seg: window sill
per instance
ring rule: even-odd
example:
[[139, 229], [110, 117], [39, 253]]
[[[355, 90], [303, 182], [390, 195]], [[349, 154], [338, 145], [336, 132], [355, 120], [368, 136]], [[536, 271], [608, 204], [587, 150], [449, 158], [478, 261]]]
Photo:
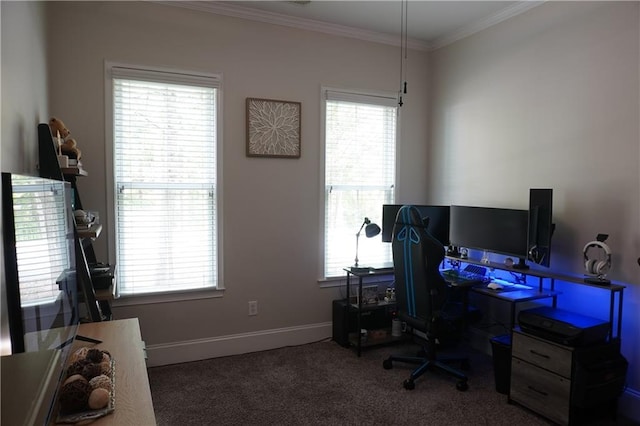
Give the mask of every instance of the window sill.
[[318, 279], [318, 283], [321, 289], [322, 288], [331, 288], [345, 286], [346, 284], [346, 277], [342, 276], [343, 277], [334, 277], [324, 278]]
[[197, 300], [212, 298], [219, 298], [224, 296], [224, 288], [218, 288], [216, 289], [200, 289], [188, 291], [175, 292], [159, 293], [139, 295], [132, 295], [122, 296], [114, 300], [112, 304], [113, 307], [131, 306], [139, 305], [165, 303], [182, 301]]
[[[344, 277], [336, 277], [324, 278], [318, 279], [318, 285], [322, 288], [332, 288], [346, 286], [346, 276]], [[362, 281], [363, 285], [366, 284], [387, 284], [393, 282], [395, 278], [390, 278], [386, 275], [371, 275], [373, 276], [364, 277]], [[358, 279], [353, 277], [349, 280], [352, 285], [358, 285]]]

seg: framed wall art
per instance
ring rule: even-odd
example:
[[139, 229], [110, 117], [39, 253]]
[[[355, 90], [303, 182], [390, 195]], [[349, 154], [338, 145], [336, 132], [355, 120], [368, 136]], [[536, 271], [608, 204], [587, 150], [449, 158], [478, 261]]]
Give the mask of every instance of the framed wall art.
[[301, 102], [295, 102], [266, 99], [246, 98], [247, 131], [246, 154], [250, 157], [301, 158]]

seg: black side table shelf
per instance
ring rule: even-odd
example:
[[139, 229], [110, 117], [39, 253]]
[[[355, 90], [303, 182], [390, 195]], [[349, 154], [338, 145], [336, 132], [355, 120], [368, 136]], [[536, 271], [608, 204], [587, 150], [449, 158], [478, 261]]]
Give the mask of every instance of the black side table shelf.
[[[349, 309], [356, 309], [356, 329], [355, 333], [349, 333], [349, 343], [356, 348], [357, 357], [360, 357], [363, 348], [381, 345], [405, 340], [404, 336], [397, 337], [392, 335], [390, 326], [384, 328], [384, 336], [376, 338], [368, 337], [366, 341], [363, 341], [360, 331], [362, 327], [362, 314], [368, 311], [383, 309], [395, 309], [395, 302], [389, 302], [383, 301], [373, 304], [363, 304], [363, 282], [365, 278], [387, 276], [393, 276], [393, 270], [388, 268], [380, 269], [357, 270], [350, 268], [343, 268], [347, 272], [346, 283], [346, 298]], [[352, 277], [357, 278], [357, 296], [356, 303], [352, 303], [351, 287], [352, 283]], [[347, 324], [345, 324], [346, 330], [350, 329], [348, 322], [349, 315], [347, 315]]]

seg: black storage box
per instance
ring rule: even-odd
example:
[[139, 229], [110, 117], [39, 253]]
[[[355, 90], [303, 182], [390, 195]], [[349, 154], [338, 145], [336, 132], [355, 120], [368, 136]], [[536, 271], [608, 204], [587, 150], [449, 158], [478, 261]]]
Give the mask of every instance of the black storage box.
[[99, 263], [90, 265], [89, 269], [93, 286], [96, 290], [109, 288], [113, 283], [115, 275], [115, 265], [103, 264]]

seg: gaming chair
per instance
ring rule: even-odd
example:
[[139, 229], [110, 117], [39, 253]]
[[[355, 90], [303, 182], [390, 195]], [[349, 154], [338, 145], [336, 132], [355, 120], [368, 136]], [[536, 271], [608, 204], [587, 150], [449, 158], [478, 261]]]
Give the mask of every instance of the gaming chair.
[[384, 361], [383, 366], [386, 370], [392, 368], [394, 362], [411, 363], [419, 365], [404, 382], [404, 389], [413, 390], [415, 386], [414, 381], [428, 370], [439, 370], [458, 379], [457, 389], [463, 391], [468, 388], [466, 375], [448, 364], [455, 362], [460, 364], [462, 368], [468, 368], [468, 360], [463, 358], [443, 360], [436, 359], [437, 339], [444, 337], [444, 333], [451, 329], [446, 326], [449, 319], [446, 309], [448, 287], [438, 268], [445, 257], [445, 250], [442, 244], [428, 233], [417, 208], [410, 206], [402, 206], [398, 212], [394, 226], [392, 246], [395, 278], [396, 308], [398, 318], [407, 324], [407, 331], [417, 330], [427, 335], [423, 347], [424, 356], [409, 357], [392, 355]]

